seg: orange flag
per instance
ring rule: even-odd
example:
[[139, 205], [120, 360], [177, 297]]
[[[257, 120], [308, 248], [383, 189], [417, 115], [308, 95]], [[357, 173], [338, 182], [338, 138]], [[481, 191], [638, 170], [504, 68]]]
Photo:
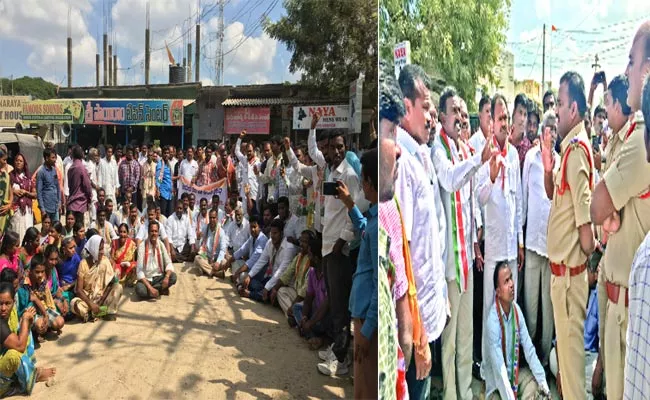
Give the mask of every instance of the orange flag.
[[174, 57], [173, 56], [165, 40], [165, 45], [167, 52], [170, 64], [174, 65], [175, 63]]
[[551, 29], [552, 27], [552, 31], [557, 31], [557, 29], [555, 25], [552, 25]]

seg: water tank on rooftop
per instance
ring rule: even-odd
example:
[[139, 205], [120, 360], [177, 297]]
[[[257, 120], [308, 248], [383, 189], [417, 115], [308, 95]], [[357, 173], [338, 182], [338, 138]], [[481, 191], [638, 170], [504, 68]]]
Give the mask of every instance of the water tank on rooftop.
[[186, 77], [185, 67], [184, 67], [179, 64], [175, 64], [177, 65], [170, 65], [169, 68], [169, 84], [185, 83], [185, 75]]

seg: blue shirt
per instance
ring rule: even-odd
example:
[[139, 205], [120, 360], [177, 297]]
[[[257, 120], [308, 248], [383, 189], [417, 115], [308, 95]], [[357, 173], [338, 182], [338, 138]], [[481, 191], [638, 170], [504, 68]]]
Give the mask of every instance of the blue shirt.
[[61, 264], [57, 265], [59, 275], [61, 283], [71, 283], [77, 280], [77, 273], [78, 269], [81, 259], [79, 255], [75, 253], [71, 258], [67, 260], [63, 260]]
[[355, 205], [349, 212], [353, 226], [361, 232], [361, 245], [357, 263], [357, 268], [353, 278], [352, 287], [350, 295], [349, 309], [353, 318], [365, 319], [360, 332], [368, 339], [377, 331], [378, 309], [378, 224], [378, 204], [372, 204], [367, 213], [368, 217], [364, 217]]
[[48, 213], [56, 213], [60, 202], [60, 190], [57, 173], [55, 167], [49, 168], [44, 165], [40, 169], [37, 176], [37, 197], [40, 208], [45, 210]]
[[595, 288], [590, 290], [589, 298], [587, 306], [587, 312], [584, 327], [584, 340], [585, 344], [584, 347], [586, 351], [594, 352], [598, 352], [599, 341], [598, 312], [598, 306], [597, 289]]
[[85, 237], [80, 244], [76, 247], [76, 254], [80, 256], [84, 248], [87, 241], [87, 240]]
[[257, 239], [255, 239], [250, 235], [246, 242], [235, 252], [233, 256], [235, 260], [240, 260], [245, 254], [248, 258], [246, 264], [251, 268], [256, 264], [264, 249], [268, 239], [262, 231], [258, 235]]
[[358, 157], [355, 153], [351, 151], [347, 151], [346, 154], [346, 160], [348, 163], [354, 170], [358, 177], [361, 178], [361, 165], [360, 161]]
[[168, 163], [164, 163], [164, 168], [162, 182], [160, 179], [160, 170], [163, 166], [163, 162], [159, 161], [156, 167], [156, 184], [159, 191], [161, 197], [167, 200], [171, 200], [172, 196], [172, 181], [171, 170]]

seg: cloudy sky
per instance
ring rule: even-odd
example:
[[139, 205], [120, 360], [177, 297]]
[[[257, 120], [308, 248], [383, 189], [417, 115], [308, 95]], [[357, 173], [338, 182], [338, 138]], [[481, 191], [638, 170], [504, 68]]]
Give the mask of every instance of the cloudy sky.
[[[546, 43], [546, 80], [552, 80], [554, 88], [558, 86], [562, 73], [572, 69], [580, 73], [588, 86], [595, 70], [590, 66], [594, 63], [594, 56], [598, 54], [601, 67], [609, 80], [618, 74], [624, 73], [633, 36], [641, 22], [650, 18], [650, 1], [616, 0], [578, 0], [574, 1], [560, 0], [513, 0], [507, 37], [509, 50], [513, 52], [515, 57], [515, 80], [529, 79], [542, 80], [542, 31], [544, 22], [547, 30]], [[551, 33], [551, 25], [556, 25], [557, 31]], [[597, 98], [602, 90], [602, 85], [596, 93]]]
[[[146, 0], [0, 0], [0, 77], [38, 76], [57, 84], [66, 85], [66, 41], [68, 26], [68, 6], [70, 6], [73, 47], [73, 86], [95, 86], [95, 55], [102, 46], [103, 20], [104, 8], [112, 21], [112, 43], [118, 57], [118, 84], [144, 84], [144, 41]], [[296, 81], [300, 75], [289, 73], [288, 67], [291, 55], [284, 45], [268, 37], [259, 24], [261, 17], [266, 14], [275, 22], [285, 13], [280, 0], [225, 0], [224, 21], [226, 26], [224, 44], [224, 84], [245, 84]], [[177, 62], [182, 62], [184, 47], [183, 33], [189, 31], [194, 52], [195, 31], [194, 27], [197, 15], [201, 15], [202, 52], [200, 77], [204, 85], [211, 85], [215, 79], [216, 32], [218, 25], [218, 0], [199, 0], [185, 0], [150, 0], [151, 53], [150, 83], [164, 83], [168, 81], [168, 58], [164, 47], [166, 39]]]

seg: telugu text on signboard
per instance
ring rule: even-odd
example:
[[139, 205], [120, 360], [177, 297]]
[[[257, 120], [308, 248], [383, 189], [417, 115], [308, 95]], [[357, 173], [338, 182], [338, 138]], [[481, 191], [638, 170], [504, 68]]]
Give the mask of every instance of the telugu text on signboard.
[[398, 79], [402, 68], [406, 65], [411, 63], [410, 41], [405, 41], [396, 44], [394, 48], [394, 56], [395, 74]]
[[239, 134], [242, 130], [246, 130], [248, 134], [269, 134], [270, 130], [270, 107], [227, 107], [225, 110], [225, 128], [224, 130], [226, 134]]

